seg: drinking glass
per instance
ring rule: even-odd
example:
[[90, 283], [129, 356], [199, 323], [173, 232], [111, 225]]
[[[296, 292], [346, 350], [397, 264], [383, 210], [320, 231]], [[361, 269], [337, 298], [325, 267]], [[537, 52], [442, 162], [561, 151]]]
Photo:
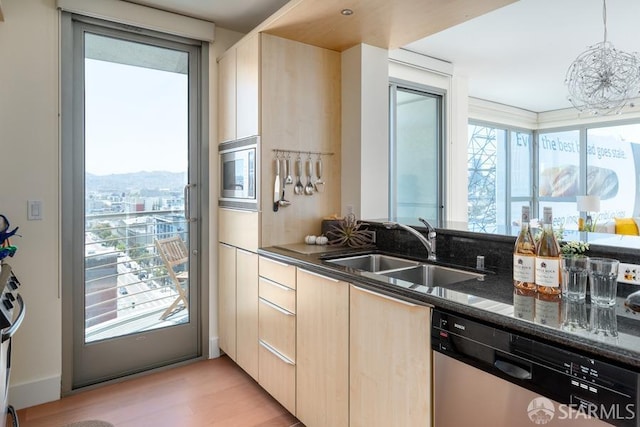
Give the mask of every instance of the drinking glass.
[[586, 291], [588, 271], [588, 265], [589, 257], [577, 254], [561, 254], [560, 258], [561, 278], [561, 289], [563, 298], [576, 301], [586, 299]]
[[612, 306], [616, 304], [617, 285], [617, 281], [619, 261], [614, 259], [602, 258], [590, 258], [588, 262], [589, 266], [588, 272], [590, 284], [591, 300], [592, 304], [600, 306]]

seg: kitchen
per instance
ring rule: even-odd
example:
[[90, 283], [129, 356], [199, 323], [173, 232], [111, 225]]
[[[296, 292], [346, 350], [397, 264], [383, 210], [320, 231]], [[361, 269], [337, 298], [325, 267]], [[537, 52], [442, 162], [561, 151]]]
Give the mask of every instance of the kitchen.
[[[57, 48], [55, 43], [42, 44], [40, 40], [57, 40], [57, 16], [53, 6], [20, 6], [15, 13], [9, 13], [17, 7], [14, 2], [5, 1], [3, 7], [6, 16], [1, 29], [10, 34], [1, 38], [7, 45], [2, 52], [14, 52], [14, 44], [8, 39], [29, 40], [29, 45], [37, 46], [38, 56], [24, 52], [12, 54], [7, 60], [21, 67], [9, 69], [5, 80], [12, 83], [5, 90], [12, 90], [10, 99], [16, 99], [13, 114], [21, 113], [42, 126], [14, 126], [3, 124], [2, 129], [12, 130], [5, 140], [22, 142], [10, 147], [9, 157], [26, 160], [17, 163], [25, 164], [32, 161], [30, 154], [34, 149], [41, 153], [42, 161], [37, 168], [29, 169], [29, 179], [18, 179], [14, 189], [9, 190], [3, 205], [16, 204], [11, 217], [22, 216], [22, 201], [34, 194], [43, 196], [47, 215], [45, 221], [30, 223], [22, 243], [22, 258], [40, 259], [41, 269], [28, 273], [34, 277], [22, 278], [25, 283], [43, 283], [36, 290], [34, 285], [31, 299], [42, 301], [32, 309], [19, 338], [31, 344], [14, 349], [17, 358], [26, 361], [24, 365], [16, 364], [13, 379], [26, 390], [29, 383], [42, 385], [38, 399], [47, 400], [58, 394], [60, 372], [63, 361], [61, 355], [62, 332], [59, 323], [49, 321], [61, 317], [58, 277], [59, 260], [56, 249], [61, 237], [57, 225], [58, 188], [57, 184], [58, 168], [53, 159], [57, 159], [57, 121], [51, 113], [57, 111]], [[387, 170], [375, 153], [376, 149], [360, 153], [371, 158], [362, 160], [359, 164], [372, 166], [371, 177], [347, 180], [354, 186], [354, 195], [363, 187], [380, 183], [380, 174], [374, 171]], [[270, 244], [296, 242], [305, 234], [316, 231], [318, 220], [304, 220], [304, 224], [297, 232], [295, 226], [278, 235], [284, 239], [278, 242], [271, 238]], [[364, 210], [356, 211], [359, 216], [373, 218], [383, 216], [373, 195], [362, 193]], [[376, 142], [381, 150], [385, 150], [385, 129], [376, 132], [377, 126], [364, 126], [352, 132], [371, 132], [360, 137]], [[363, 105], [374, 105], [376, 101], [365, 97], [386, 96], [386, 92], [356, 94]], [[387, 59], [376, 50], [365, 48], [363, 55], [371, 55], [367, 59], [386, 64]], [[335, 153], [327, 165], [327, 177], [332, 166], [335, 174], [338, 164], [337, 149], [329, 147], [320, 150]], [[335, 207], [345, 204], [341, 200], [333, 205], [334, 209], [323, 209], [318, 216], [341, 211]], [[392, 66], [400, 78], [400, 71], [406, 71], [406, 79], [412, 72], [399, 65], [400, 61]], [[386, 123], [386, 117], [377, 116], [370, 120], [380, 126]], [[25, 173], [16, 167], [9, 170], [13, 176], [22, 177]], [[217, 327], [214, 315], [209, 324], [212, 338]], [[466, 118], [459, 118], [460, 124], [452, 129], [466, 128]], [[7, 122], [24, 123], [24, 119], [9, 120], [10, 115], [4, 115]], [[327, 195], [347, 194], [343, 188], [341, 193], [334, 191], [324, 191]], [[212, 252], [208, 257], [215, 266], [216, 255]], [[358, 167], [351, 167], [348, 172], [358, 175]], [[41, 357], [41, 348], [47, 348], [47, 357]], [[223, 49], [212, 56], [219, 57], [228, 49]], [[217, 242], [218, 238], [211, 238], [211, 248]], [[462, 179], [451, 173], [450, 180]], [[20, 79], [25, 73], [33, 78]], [[212, 212], [211, 224], [217, 224]], [[210, 200], [216, 201], [214, 189]], [[234, 34], [228, 34], [229, 38], [239, 38]], [[19, 396], [20, 386], [13, 396]], [[27, 24], [35, 20], [39, 25]], [[218, 37], [224, 37], [224, 32], [220, 31]], [[460, 140], [452, 133], [452, 140]], [[319, 199], [311, 199], [308, 203], [314, 203]], [[268, 154], [263, 160], [272, 160]], [[213, 273], [210, 282], [216, 282]], [[52, 71], [40, 74], [43, 69]], [[342, 170], [343, 180], [347, 171]], [[46, 102], [34, 102], [45, 98]], [[425, 84], [436, 85], [428, 80]], [[35, 244], [36, 234], [40, 240]], [[382, 79], [389, 79], [385, 73]], [[25, 266], [19, 270], [28, 270]], [[227, 47], [234, 43], [229, 41]]]

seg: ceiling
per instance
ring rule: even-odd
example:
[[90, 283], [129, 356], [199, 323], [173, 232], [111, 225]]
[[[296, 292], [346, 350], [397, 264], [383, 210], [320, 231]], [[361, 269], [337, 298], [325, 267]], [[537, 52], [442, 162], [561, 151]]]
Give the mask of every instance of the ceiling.
[[[521, 0], [497, 10], [408, 45], [407, 49], [451, 62], [457, 71], [469, 76], [469, 92], [471, 96], [518, 107], [535, 112], [547, 111], [571, 107], [564, 82], [566, 72], [573, 60], [588, 47], [603, 40], [602, 0]], [[640, 39], [637, 35], [637, 21], [640, 16], [640, 0], [608, 0], [607, 5], [607, 17], [608, 39], [616, 48], [629, 52], [640, 52]]]
[[[576, 57], [589, 46], [603, 40], [602, 0], [520, 0], [516, 2], [403, 46], [406, 49], [453, 63], [457, 74], [468, 76], [470, 96], [538, 112], [567, 108], [571, 106], [567, 100], [564, 79], [567, 68]], [[247, 33], [286, 4], [288, 0], [130, 0], [133, 2], [212, 21], [222, 27]], [[637, 29], [637, 18], [640, 14], [640, 0], [609, 0], [607, 4], [608, 39], [619, 49], [630, 52], [640, 51], [640, 37], [635, 36]]]

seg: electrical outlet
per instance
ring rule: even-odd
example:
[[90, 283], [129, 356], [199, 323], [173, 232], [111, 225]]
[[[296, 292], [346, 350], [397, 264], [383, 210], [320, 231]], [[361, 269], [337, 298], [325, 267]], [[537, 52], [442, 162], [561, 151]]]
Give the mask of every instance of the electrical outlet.
[[640, 265], [624, 263], [620, 263], [618, 270], [618, 277], [617, 281], [623, 283], [635, 285], [640, 285]]

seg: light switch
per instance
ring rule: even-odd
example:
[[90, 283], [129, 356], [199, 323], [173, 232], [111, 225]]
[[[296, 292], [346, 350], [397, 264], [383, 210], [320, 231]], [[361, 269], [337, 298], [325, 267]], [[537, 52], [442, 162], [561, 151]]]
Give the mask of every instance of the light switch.
[[28, 200], [28, 205], [27, 220], [43, 220], [43, 205], [42, 207], [43, 202], [40, 200]]

